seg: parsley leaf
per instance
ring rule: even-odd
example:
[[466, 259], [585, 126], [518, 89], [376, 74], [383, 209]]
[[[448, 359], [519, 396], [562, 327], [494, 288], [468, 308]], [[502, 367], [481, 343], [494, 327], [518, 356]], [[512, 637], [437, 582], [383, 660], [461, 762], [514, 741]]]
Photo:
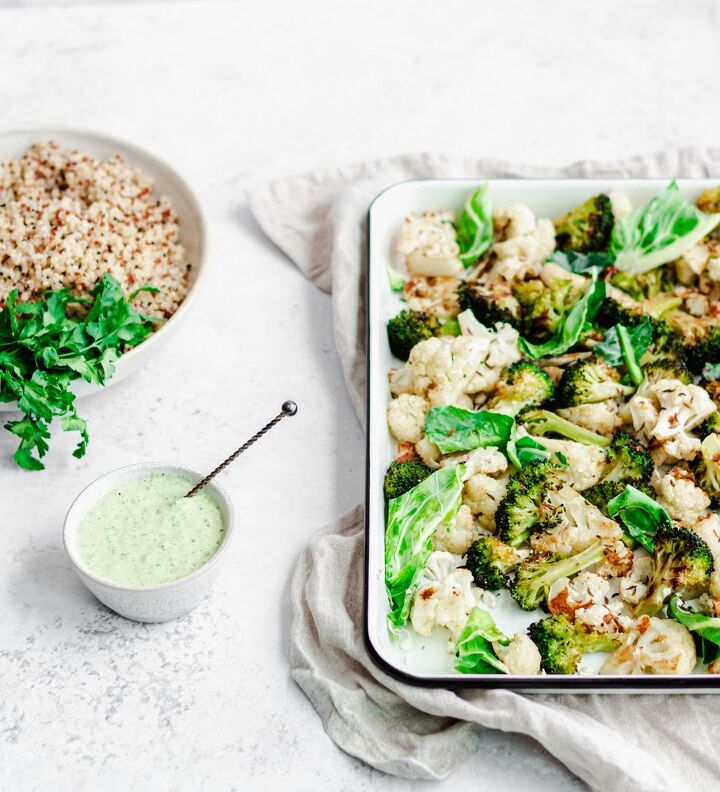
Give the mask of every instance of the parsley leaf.
[[[78, 458], [85, 455], [89, 439], [87, 424], [76, 412], [75, 397], [70, 388], [73, 381], [80, 379], [103, 386], [112, 375], [117, 361], [125, 348], [139, 345], [153, 330], [153, 324], [161, 320], [140, 314], [132, 305], [133, 297], [142, 292], [156, 293], [156, 287], [143, 286], [126, 298], [119, 283], [110, 274], [104, 274], [86, 297], [77, 297], [68, 288], [48, 292], [42, 300], [18, 304], [16, 290], [11, 293], [0, 313], [0, 402], [16, 403], [24, 417], [6, 423], [4, 427], [21, 441], [14, 455], [17, 465], [29, 470], [44, 469], [41, 458], [47, 453], [52, 419], [59, 418], [64, 431], [79, 432], [80, 439], [73, 455]], [[85, 318], [76, 318], [69, 306], [79, 306], [86, 310]]]

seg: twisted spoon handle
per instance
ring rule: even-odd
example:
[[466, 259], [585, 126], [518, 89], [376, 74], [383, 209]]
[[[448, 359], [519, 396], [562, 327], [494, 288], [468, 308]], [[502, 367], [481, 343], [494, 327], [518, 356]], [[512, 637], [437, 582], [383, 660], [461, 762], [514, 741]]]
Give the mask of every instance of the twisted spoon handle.
[[212, 471], [202, 480], [189, 491], [185, 497], [192, 497], [217, 475], [221, 472], [237, 458], [285, 417], [292, 416], [297, 413], [297, 406], [295, 402], [291, 401], [287, 401], [282, 404], [281, 412], [270, 421], [252, 437]]

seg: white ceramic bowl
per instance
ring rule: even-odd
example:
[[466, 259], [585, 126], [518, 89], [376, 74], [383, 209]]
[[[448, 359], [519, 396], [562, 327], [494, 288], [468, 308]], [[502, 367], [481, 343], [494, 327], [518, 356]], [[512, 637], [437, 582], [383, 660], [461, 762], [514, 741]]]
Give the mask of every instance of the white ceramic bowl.
[[[109, 136], [87, 131], [52, 128], [40, 128], [17, 131], [0, 132], [0, 161], [21, 156], [32, 144], [44, 140], [56, 140], [63, 146], [79, 150], [100, 158], [108, 158], [118, 154], [129, 164], [138, 167], [154, 180], [154, 194], [168, 196], [178, 216], [181, 244], [186, 248], [186, 259], [192, 266], [188, 293], [176, 312], [161, 328], [142, 343], [121, 357], [116, 366], [116, 371], [105, 387], [110, 386], [138, 370], [167, 342], [185, 317], [206, 273], [207, 227], [201, 207], [191, 188], [173, 168], [152, 154], [133, 144]], [[79, 380], [72, 385], [73, 393], [80, 397], [99, 391], [102, 387]], [[17, 410], [15, 403], [0, 403], [0, 412]]]
[[203, 478], [201, 474], [182, 466], [158, 463], [131, 465], [109, 472], [93, 482], [78, 495], [68, 511], [64, 525], [64, 543], [67, 554], [84, 584], [105, 605], [123, 617], [140, 622], [163, 622], [180, 617], [196, 607], [212, 587], [225, 556], [233, 531], [234, 515], [231, 501], [226, 492], [212, 481], [206, 486], [206, 490], [220, 508], [225, 522], [224, 538], [214, 555], [200, 568], [178, 580], [155, 586], [129, 586], [117, 584], [97, 576], [81, 561], [77, 548], [77, 529], [88, 510], [106, 493], [122, 483], [155, 473], [170, 473], [187, 479], [189, 489]]

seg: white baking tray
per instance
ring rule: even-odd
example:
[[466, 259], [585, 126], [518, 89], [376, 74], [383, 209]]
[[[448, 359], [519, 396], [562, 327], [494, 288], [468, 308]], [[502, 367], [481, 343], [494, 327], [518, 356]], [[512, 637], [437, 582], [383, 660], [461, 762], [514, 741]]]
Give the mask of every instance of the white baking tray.
[[[469, 193], [480, 183], [476, 180], [427, 180], [406, 182], [388, 188], [373, 201], [368, 211], [367, 332], [367, 444], [365, 640], [369, 653], [382, 669], [410, 684], [429, 686], [512, 687], [541, 692], [575, 690], [590, 692], [613, 692], [621, 690], [656, 692], [687, 692], [718, 689], [720, 676], [700, 672], [687, 676], [602, 676], [596, 673], [606, 655], [584, 655], [585, 673], [572, 676], [511, 676], [499, 674], [469, 675], [453, 672], [452, 656], [446, 651], [447, 633], [439, 627], [426, 639], [409, 630], [410, 637], [398, 643], [388, 632], [386, 622], [388, 607], [384, 584], [384, 503], [382, 486], [385, 470], [394, 457], [396, 446], [387, 429], [385, 414], [390, 399], [387, 370], [402, 364], [389, 353], [385, 323], [403, 307], [388, 285], [387, 265], [400, 265], [395, 247], [402, 220], [410, 212], [449, 209], [459, 213]], [[668, 184], [668, 180], [589, 179], [585, 180], [490, 180], [491, 198], [496, 207], [518, 202], [528, 204], [538, 217], [556, 217], [595, 194], [617, 189], [627, 193], [635, 205], [643, 205]], [[491, 611], [499, 627], [510, 636], [544, 615], [541, 611], [530, 613], [519, 610], [505, 590]], [[706, 187], [718, 184], [713, 180], [677, 180], [686, 197], [694, 200]]]

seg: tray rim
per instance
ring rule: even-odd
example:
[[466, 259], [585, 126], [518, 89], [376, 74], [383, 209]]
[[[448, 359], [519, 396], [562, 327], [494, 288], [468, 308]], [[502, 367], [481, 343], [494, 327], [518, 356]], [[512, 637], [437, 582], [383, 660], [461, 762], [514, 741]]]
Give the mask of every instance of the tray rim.
[[[648, 694], [667, 693], [720, 693], [720, 675], [704, 673], [684, 675], [552, 675], [542, 674], [531, 676], [494, 674], [476, 675], [419, 675], [402, 670], [382, 656], [374, 643], [370, 630], [370, 555], [368, 551], [370, 536], [370, 503], [372, 483], [370, 473], [371, 429], [371, 381], [373, 376], [370, 351], [370, 335], [373, 307], [371, 299], [372, 269], [372, 213], [376, 202], [388, 192], [410, 185], [434, 183], [438, 184], [477, 183], [482, 179], [456, 177], [403, 180], [392, 184], [380, 191], [370, 202], [365, 216], [365, 284], [364, 295], [366, 302], [365, 339], [366, 357], [365, 369], [366, 377], [365, 408], [366, 429], [365, 446], [364, 552], [362, 640], [367, 653], [379, 669], [398, 681], [420, 688], [473, 689], [506, 689], [531, 693], [555, 693], [576, 692], [585, 694], [600, 693], [643, 692]], [[603, 176], [583, 178], [515, 178], [487, 179], [488, 184], [529, 182], [560, 183], [624, 182], [642, 184], [665, 184], [673, 178], [644, 178]], [[716, 184], [718, 180], [706, 177], [690, 178], [675, 177], [680, 183]]]

